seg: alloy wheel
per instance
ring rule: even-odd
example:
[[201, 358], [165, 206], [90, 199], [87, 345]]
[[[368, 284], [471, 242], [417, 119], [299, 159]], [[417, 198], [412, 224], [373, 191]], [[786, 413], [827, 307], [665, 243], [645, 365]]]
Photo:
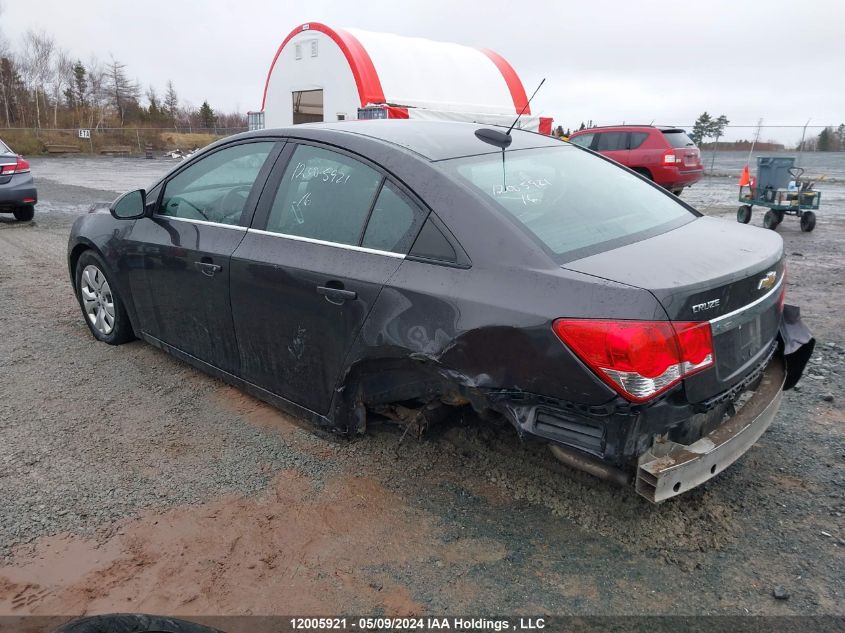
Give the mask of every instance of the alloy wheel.
[[96, 265], [88, 265], [83, 270], [80, 281], [80, 289], [84, 310], [93, 328], [103, 335], [108, 336], [115, 327], [115, 314], [114, 298], [108, 282], [102, 271]]

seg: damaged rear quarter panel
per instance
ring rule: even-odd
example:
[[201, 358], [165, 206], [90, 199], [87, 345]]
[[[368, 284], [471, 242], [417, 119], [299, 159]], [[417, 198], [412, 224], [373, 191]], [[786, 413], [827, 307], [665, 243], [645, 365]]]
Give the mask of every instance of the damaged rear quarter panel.
[[550, 324], [557, 317], [581, 318], [666, 318], [656, 300], [645, 291], [567, 271], [551, 264], [547, 270], [501, 269], [474, 265], [472, 269], [460, 269], [407, 259], [382, 290], [348, 357], [348, 370], [339, 391], [355, 391], [355, 397], [367, 404], [440, 397], [469, 401], [477, 408], [487, 408], [491, 399], [507, 398], [507, 393], [557, 399], [589, 406], [608, 403], [616, 394], [583, 365], [554, 334]]

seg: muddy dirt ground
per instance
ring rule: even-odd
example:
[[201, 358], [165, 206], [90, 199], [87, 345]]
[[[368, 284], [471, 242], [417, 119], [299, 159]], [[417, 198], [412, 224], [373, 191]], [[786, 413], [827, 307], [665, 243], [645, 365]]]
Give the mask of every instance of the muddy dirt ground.
[[[804, 319], [819, 339], [817, 352], [798, 390], [787, 393], [776, 421], [751, 451], [723, 474], [695, 491], [656, 507], [626, 490], [558, 467], [542, 446], [521, 443], [513, 431], [459, 416], [418, 441], [385, 424], [355, 442], [327, 436], [137, 341], [118, 348], [96, 343], [86, 329], [71, 289], [64, 260], [70, 223], [94, 201], [111, 199], [116, 192], [74, 186], [72, 164], [44, 161], [45, 171], [63, 175], [38, 179], [42, 202], [32, 224], [0, 219], [0, 615], [93, 613], [135, 611], [181, 614], [485, 614], [845, 614], [845, 266], [845, 207], [821, 215], [815, 232], [804, 235], [790, 218], [779, 228], [788, 252], [788, 302], [801, 305]], [[733, 220], [733, 180], [709, 185], [725, 188], [724, 202], [702, 210]], [[782, 587], [790, 598], [775, 599], [774, 587]]]

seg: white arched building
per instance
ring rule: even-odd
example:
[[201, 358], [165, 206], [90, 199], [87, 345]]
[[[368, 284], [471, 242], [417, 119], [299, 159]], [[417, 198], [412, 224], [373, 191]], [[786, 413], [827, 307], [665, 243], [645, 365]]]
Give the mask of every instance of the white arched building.
[[[352, 29], [333, 29], [321, 23], [301, 24], [285, 38], [272, 61], [266, 82], [261, 113], [251, 113], [251, 127], [280, 127], [298, 123], [366, 118], [409, 118], [459, 120], [510, 125], [526, 102], [526, 92], [517, 74], [506, 60], [493, 51], [420, 38]], [[549, 134], [552, 118], [533, 116], [527, 108], [518, 126]], [[263, 114], [263, 126], [258, 122]]]

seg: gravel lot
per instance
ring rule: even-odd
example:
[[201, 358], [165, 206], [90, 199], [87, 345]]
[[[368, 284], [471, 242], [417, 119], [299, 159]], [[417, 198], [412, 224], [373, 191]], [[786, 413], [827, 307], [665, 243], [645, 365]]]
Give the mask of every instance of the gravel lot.
[[[88, 159], [33, 160], [41, 200], [33, 223], [19, 224], [0, 216], [0, 450], [0, 614], [67, 614], [130, 610], [177, 614], [296, 613], [773, 614], [845, 614], [845, 333], [841, 316], [845, 307], [845, 203], [836, 202], [820, 216], [816, 232], [804, 235], [790, 218], [779, 229], [789, 252], [788, 302], [797, 304], [821, 343], [799, 390], [786, 393], [779, 417], [757, 445], [738, 463], [702, 488], [654, 507], [628, 491], [557, 466], [543, 447], [520, 443], [513, 432], [464, 417], [411, 441], [388, 424], [353, 442], [327, 436], [139, 342], [116, 348], [96, 343], [87, 331], [72, 293], [65, 264], [66, 239], [72, 220], [94, 202], [114, 198], [117, 190], [142, 185], [170, 166], [163, 161]], [[713, 178], [700, 188], [713, 203], [704, 211], [731, 219], [735, 209], [733, 180]], [[782, 587], [790, 598], [776, 600], [774, 587]], [[73, 182], [89, 182], [106, 189], [84, 189]]]

